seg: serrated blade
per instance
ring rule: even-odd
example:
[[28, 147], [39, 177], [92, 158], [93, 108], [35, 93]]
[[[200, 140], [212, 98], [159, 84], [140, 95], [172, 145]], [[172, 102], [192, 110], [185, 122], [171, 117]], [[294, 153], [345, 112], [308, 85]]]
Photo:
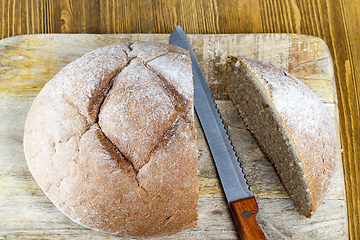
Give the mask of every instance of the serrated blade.
[[213, 158], [228, 202], [230, 203], [237, 200], [254, 196], [253, 192], [249, 190], [249, 187], [245, 178], [228, 135], [213, 98], [207, 83], [197, 59], [185, 34], [182, 28], [178, 25], [170, 36], [170, 44], [178, 46], [188, 50], [190, 54], [192, 62], [192, 66], [194, 86], [194, 97], [195, 109], [206, 137]]

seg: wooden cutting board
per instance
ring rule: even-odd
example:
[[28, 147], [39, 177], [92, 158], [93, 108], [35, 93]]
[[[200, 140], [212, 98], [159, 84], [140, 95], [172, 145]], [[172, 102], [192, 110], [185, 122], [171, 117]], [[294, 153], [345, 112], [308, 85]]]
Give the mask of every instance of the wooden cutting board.
[[[224, 71], [222, 63], [228, 54], [263, 60], [271, 63], [291, 73], [311, 88], [325, 105], [337, 130], [339, 129], [336, 90], [331, 57], [327, 47], [321, 39], [308, 36], [289, 34], [239, 34], [235, 35], [188, 35], [211, 88], [223, 118], [228, 127], [229, 133], [252, 190], [255, 194], [260, 210], [257, 218], [268, 239], [348, 239], [346, 204], [341, 156], [339, 162], [335, 181], [327, 197], [313, 218], [308, 219], [299, 214], [283, 187], [273, 167], [265, 157], [239, 117], [224, 88]], [[62, 68], [73, 60], [96, 48], [122, 41], [155, 41], [167, 43], [170, 35], [158, 34], [90, 35], [81, 34], [75, 35], [60, 35], [29, 35], [12, 37], [0, 41], [0, 197], [0, 239], [26, 238], [39, 239], [123, 239], [115, 236], [89, 230], [71, 221], [54, 206], [43, 193], [32, 177], [27, 167], [23, 152], [22, 142], [25, 119], [32, 101], [45, 84]], [[164, 239], [239, 239], [220, 184], [207, 144], [200, 126], [197, 120], [197, 143], [199, 162], [199, 221], [195, 229], [174, 235]]]

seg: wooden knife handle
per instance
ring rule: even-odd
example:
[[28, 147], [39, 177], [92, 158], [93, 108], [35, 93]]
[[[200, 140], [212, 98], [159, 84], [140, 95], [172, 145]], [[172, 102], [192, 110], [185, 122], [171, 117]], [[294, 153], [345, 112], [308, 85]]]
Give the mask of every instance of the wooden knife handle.
[[262, 230], [258, 224], [256, 220], [256, 215], [258, 211], [258, 206], [254, 196], [230, 202], [230, 208], [234, 219], [242, 240], [261, 240], [266, 238]]

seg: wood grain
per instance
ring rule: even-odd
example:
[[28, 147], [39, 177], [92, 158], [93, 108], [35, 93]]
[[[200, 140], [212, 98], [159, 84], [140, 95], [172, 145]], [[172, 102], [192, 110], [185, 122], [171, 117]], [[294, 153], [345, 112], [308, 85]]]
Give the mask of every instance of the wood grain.
[[99, 21], [100, 9], [100, 5], [98, 1], [84, 1], [71, 0], [67, 1], [60, 1], [61, 15], [61, 31], [64, 33], [99, 33], [101, 28]]
[[334, 61], [335, 76], [340, 116], [340, 126], [348, 206], [350, 238], [355, 240], [360, 239], [360, 153], [359, 149], [360, 143], [359, 132], [360, 124], [359, 117], [360, 94], [359, 90], [360, 60], [358, 45], [360, 39], [358, 27], [360, 23], [359, 15], [360, 6], [356, 0], [326, 0], [322, 1], [314, 0], [290, 0], [286, 1], [276, 0], [203, 0], [196, 1], [186, 0], [158, 0], [136, 1], [102, 0], [78, 1], [62, 0], [58, 1], [30, 0], [2, 0], [0, 4], [0, 39], [16, 35], [38, 33], [147, 33], [170, 33], [177, 24], [181, 24], [188, 33], [277, 33], [281, 32], [305, 34], [317, 36], [325, 40]]
[[[298, 213], [280, 181], [273, 167], [261, 151], [253, 137], [239, 117], [237, 111], [224, 90], [224, 69], [221, 63], [222, 57], [228, 53], [249, 58], [254, 58], [270, 62], [298, 77], [314, 91], [325, 105], [336, 127], [338, 123], [335, 85], [330, 54], [322, 40], [314, 37], [288, 34], [235, 34], [231, 35], [188, 35], [190, 41], [216, 99], [216, 102], [251, 188], [255, 195], [260, 209], [257, 219], [269, 239], [347, 239], [347, 217], [342, 164], [340, 159], [336, 174], [336, 178], [328, 195], [314, 217], [307, 219]], [[3, 71], [0, 87], [0, 130], [0, 165], [5, 167], [0, 169], [0, 203], [0, 225], [7, 227], [0, 230], [0, 236], [17, 237], [16, 232], [21, 231], [26, 237], [37, 238], [77, 237], [81, 235], [98, 239], [111, 238], [109, 236], [86, 230], [60, 214], [37, 186], [26, 166], [22, 148], [22, 140], [24, 121], [31, 102], [47, 81], [69, 62], [96, 48], [121, 41], [144, 41], [169, 42], [169, 34], [137, 34], [103, 35], [73, 34], [71, 35], [27, 35], [4, 39], [0, 43], [0, 61]], [[238, 235], [222, 190], [220, 182], [203, 133], [197, 120], [196, 122], [199, 169], [199, 221], [196, 229], [170, 237], [185, 239], [237, 239]], [[327, 231], [332, 228], [331, 235]], [[37, 226], [35, 231], [32, 226]]]
[[[262, 32], [262, 28], [260, 24], [260, 1], [222, 0], [220, 1], [212, 0], [186, 1], [177, 0], [177, 1], [162, 0], [156, 1], [147, 0], [141, 1], [122, 0], [106, 1], [91, 1], [83, 0], [77, 1], [63, 0], [62, 5], [63, 33], [93, 33], [94, 28], [97, 28], [97, 33], [170, 33], [179, 23], [187, 33], [202, 33], [206, 34], [225, 33], [239, 33]], [[94, 14], [99, 16], [97, 24], [95, 21], [89, 23], [86, 19], [93, 18]], [[99, 3], [93, 8], [87, 9], [88, 3]], [[229, 24], [232, 22], [239, 23], [246, 19], [243, 24]]]
[[[342, 41], [335, 37], [334, 50], [338, 59], [342, 59], [342, 61], [337, 61], [337, 71], [339, 81], [337, 87], [339, 90], [339, 102], [341, 105], [340, 113], [343, 145], [344, 165], [346, 184], [349, 214], [349, 228], [351, 232], [350, 236], [354, 239], [360, 239], [360, 135], [359, 131], [360, 127], [360, 60], [360, 53], [358, 48], [360, 40], [360, 32], [356, 26], [360, 23], [359, 13], [360, 9], [356, 2], [348, 1], [344, 1], [340, 7], [343, 11], [343, 24], [344, 38]], [[341, 41], [344, 46], [339, 46]]]
[[60, 32], [60, 5], [58, 1], [54, 0], [47, 1], [47, 0], [15, 0], [11, 1], [0, 1], [0, 39], [12, 36], [23, 34], [50, 33]]

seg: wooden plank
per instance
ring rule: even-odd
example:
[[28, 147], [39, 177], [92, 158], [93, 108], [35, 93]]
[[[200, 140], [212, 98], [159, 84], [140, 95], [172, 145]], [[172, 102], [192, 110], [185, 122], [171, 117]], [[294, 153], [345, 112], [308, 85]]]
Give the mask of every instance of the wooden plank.
[[[257, 198], [260, 209], [258, 220], [269, 239], [347, 239], [348, 235], [344, 183], [341, 160], [340, 159], [336, 178], [329, 194], [313, 218], [307, 219], [297, 212], [277, 176], [273, 167], [262, 153], [250, 133], [240, 119], [223, 86], [224, 79], [223, 57], [230, 54], [268, 61], [299, 77], [305, 84], [309, 85], [325, 104], [337, 129], [339, 128], [335, 85], [331, 57], [323, 41], [313, 37], [288, 34], [242, 34], [237, 35], [188, 35], [214, 94], [222, 116], [229, 129], [229, 133], [251, 187]], [[69, 62], [96, 48], [121, 41], [149, 41], [168, 42], [169, 35], [157, 34], [126, 34], [122, 35], [37, 35], [13, 37], [0, 41], [0, 112], [0, 166], [0, 183], [0, 225], [6, 228], [0, 228], [0, 237], [16, 238], [22, 236], [37, 239], [44, 238], [53, 239], [61, 237], [79, 239], [83, 237], [101, 239], [119, 238], [86, 229], [74, 223], [55, 208], [42, 192], [33, 179], [27, 168], [22, 149], [22, 137], [25, 118], [32, 101], [47, 81]], [[165, 239], [181, 238], [186, 239], [238, 239], [237, 234], [217, 176], [216, 170], [199, 123], [196, 121], [197, 135], [197, 145], [199, 152], [199, 217], [198, 226], [194, 229]]]
[[[360, 162], [360, 135], [359, 131], [360, 117], [360, 83], [359, 79], [360, 73], [360, 53], [358, 50], [358, 44], [360, 41], [360, 35], [357, 26], [360, 22], [359, 9], [359, 5], [352, 1], [346, 1], [346, 4], [342, 4], [343, 10], [343, 24], [342, 31], [346, 32], [339, 48], [333, 47], [339, 59], [346, 59], [343, 61], [338, 61], [338, 67], [339, 81], [337, 85], [339, 89], [339, 94], [341, 106], [341, 114], [342, 122], [341, 126], [342, 132], [341, 136], [344, 148], [343, 156], [346, 161], [344, 161], [344, 167], [346, 183], [347, 198], [349, 213], [349, 229], [353, 240], [360, 239]], [[339, 45], [339, 40], [334, 38], [334, 46]], [[348, 56], [345, 57], [344, 51], [348, 51]], [[335, 18], [336, 13], [331, 16]]]
[[[98, 33], [170, 33], [179, 23], [187, 33], [209, 33], [258, 32], [262, 32], [261, 19], [261, 15], [260, 1], [227, 1], [223, 0], [217, 1], [208, 0], [188, 1], [148, 1], [150, 0], [142, 1], [118, 0], [110, 1], [80, 0], [76, 1], [70, 0], [61, 0], [62, 33]], [[246, 22], [242, 21], [246, 18]], [[242, 22], [244, 24], [236, 24]]]

